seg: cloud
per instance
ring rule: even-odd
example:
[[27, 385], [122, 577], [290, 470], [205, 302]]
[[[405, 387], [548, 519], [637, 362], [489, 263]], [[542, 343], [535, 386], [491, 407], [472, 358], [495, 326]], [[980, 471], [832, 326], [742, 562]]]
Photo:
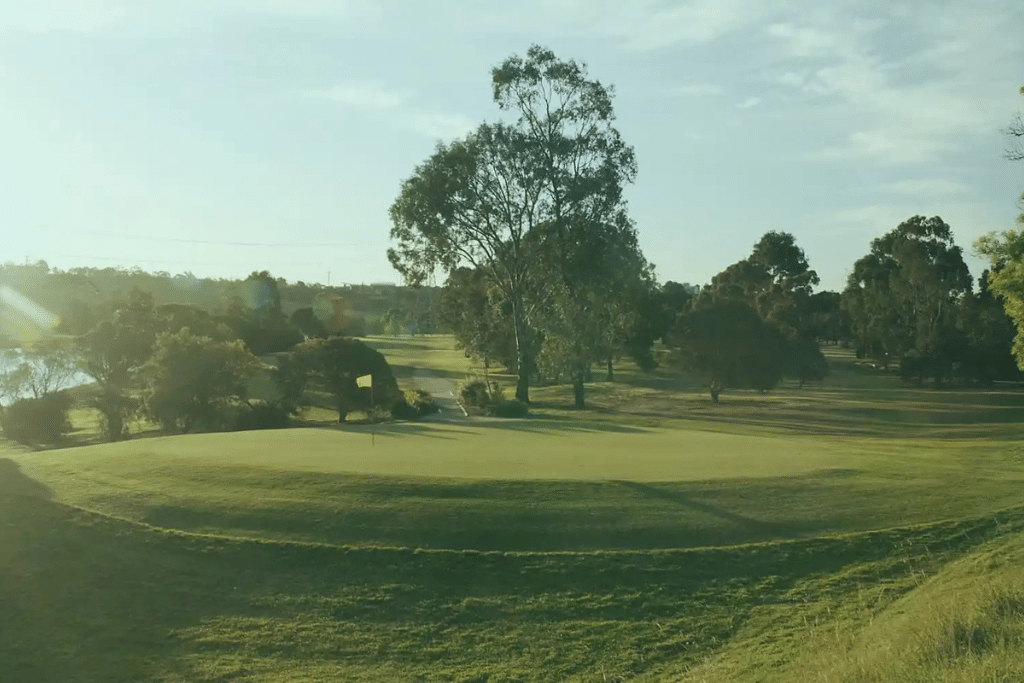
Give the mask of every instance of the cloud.
[[301, 97], [335, 104], [347, 110], [375, 114], [397, 127], [435, 139], [450, 139], [467, 134], [477, 123], [468, 117], [458, 114], [431, 110], [422, 106], [410, 92], [390, 89], [379, 82], [372, 81], [304, 91], [299, 93]]
[[477, 122], [468, 117], [456, 114], [451, 114], [423, 112], [410, 112], [400, 118], [399, 123], [410, 130], [431, 138], [448, 140], [465, 135], [477, 126]]
[[356, 84], [342, 85], [322, 89], [305, 91], [303, 94], [308, 97], [334, 102], [346, 108], [364, 111], [374, 111], [398, 109], [406, 105], [410, 98], [408, 93], [394, 90], [390, 90], [378, 82], [365, 82]]
[[852, 15], [849, 9], [818, 9], [797, 21], [772, 23], [764, 29], [765, 35], [783, 49], [785, 71], [769, 80], [795, 90], [807, 105], [828, 104], [837, 106], [854, 122], [842, 143], [812, 152], [808, 158], [834, 161], [865, 160], [887, 164], [912, 164], [935, 162], [954, 150], [976, 143], [977, 137], [997, 130], [1005, 116], [996, 102], [1012, 99], [1012, 88], [1004, 87], [1010, 64], [1022, 60], [1024, 53], [1008, 28], [1019, 9], [997, 3], [982, 18], [976, 10], [952, 6], [942, 13], [902, 13], [881, 8], [882, 15], [868, 18]]
[[129, 17], [132, 13], [131, 5], [125, 1], [109, 0], [34, 0], [30, 2], [13, 2], [0, 13], [0, 32], [26, 32], [30, 33], [67, 32], [85, 33], [105, 28]]
[[660, 0], [530, 0], [501, 7], [496, 4], [481, 15], [464, 19], [477, 29], [503, 30], [519, 29], [537, 34], [537, 17], [543, 17], [543, 26], [559, 34], [592, 39], [610, 38], [628, 50], [641, 52], [706, 44], [759, 21], [765, 11], [763, 4], [749, 0], [688, 0], [684, 2]]
[[940, 196], [948, 196], [972, 194], [972, 189], [965, 183], [953, 180], [938, 178], [920, 178], [894, 182], [882, 187], [883, 192], [894, 194]]
[[690, 83], [669, 88], [670, 94], [692, 97], [712, 97], [722, 95], [725, 89], [720, 85], [709, 83]]
[[738, 109], [747, 109], [752, 108], [758, 106], [761, 102], [761, 98], [757, 97], [750, 97], [745, 100], [737, 104], [736, 107]]
[[357, 19], [364, 23], [380, 16], [379, 5], [363, 0], [179, 0], [169, 3], [158, 0], [27, 0], [22, 2], [13, 2], [0, 13], [0, 33], [10, 31], [36, 33], [62, 31], [86, 33], [104, 29], [130, 21], [140, 21], [159, 26], [187, 23], [200, 24], [213, 19], [244, 14], [268, 15], [304, 19]]

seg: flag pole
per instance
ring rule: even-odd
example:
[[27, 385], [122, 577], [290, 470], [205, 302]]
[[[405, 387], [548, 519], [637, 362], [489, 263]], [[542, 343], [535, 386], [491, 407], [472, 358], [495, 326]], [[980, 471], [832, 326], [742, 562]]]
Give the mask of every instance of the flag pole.
[[374, 388], [371, 375], [371, 386], [370, 384], [371, 392], [371, 445], [375, 447], [375, 415]]

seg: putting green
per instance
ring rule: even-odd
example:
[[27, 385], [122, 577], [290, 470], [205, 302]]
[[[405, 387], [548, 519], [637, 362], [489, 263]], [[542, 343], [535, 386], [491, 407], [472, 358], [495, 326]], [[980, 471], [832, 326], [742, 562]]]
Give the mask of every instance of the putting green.
[[296, 429], [156, 438], [33, 454], [20, 459], [29, 470], [66, 466], [75, 470], [111, 461], [144, 462], [151, 466], [238, 465], [283, 470], [404, 476], [447, 477], [467, 479], [531, 479], [679, 481], [790, 476], [826, 469], [866, 465], [873, 451], [860, 440], [836, 440], [824, 445], [821, 438], [765, 435], [757, 436], [693, 430], [633, 428], [533, 420], [510, 422], [397, 424], [380, 426], [372, 436], [366, 427]]

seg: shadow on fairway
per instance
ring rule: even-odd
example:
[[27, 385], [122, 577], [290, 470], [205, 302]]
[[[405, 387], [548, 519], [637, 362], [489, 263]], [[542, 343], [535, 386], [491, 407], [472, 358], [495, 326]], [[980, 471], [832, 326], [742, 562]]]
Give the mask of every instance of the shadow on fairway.
[[726, 510], [720, 507], [701, 502], [679, 489], [669, 490], [656, 486], [639, 482], [620, 480], [612, 480], [618, 485], [635, 490], [646, 496], [658, 498], [672, 502], [682, 507], [713, 516], [731, 523], [742, 529], [767, 538], [771, 537], [784, 539], [798, 537], [800, 533], [795, 533], [784, 525], [760, 521], [753, 518]]
[[17, 463], [7, 458], [0, 458], [0, 496], [21, 496], [38, 498], [49, 500], [53, 498], [53, 491], [44, 484], [28, 477], [22, 473]]
[[[576, 420], [571, 417], [553, 416], [510, 418], [459, 418], [435, 419], [422, 422], [406, 422], [380, 423], [373, 426], [373, 430], [377, 435], [398, 436], [417, 436], [449, 440], [454, 440], [460, 435], [469, 435], [478, 434], [478, 430], [505, 430], [537, 434], [577, 433], [600, 432], [635, 434], [646, 433], [652, 430], [633, 426], [597, 421]], [[358, 425], [343, 425], [345, 431], [370, 434], [371, 425], [365, 424]], [[337, 425], [324, 425], [324, 428], [337, 428]]]
[[391, 367], [394, 376], [403, 378], [422, 377], [437, 379], [437, 378], [450, 380], [456, 382], [460, 382], [466, 380], [466, 373], [450, 370], [438, 368], [431, 368], [428, 370], [413, 366], [400, 364], [392, 364]]
[[474, 427], [493, 429], [502, 429], [539, 434], [563, 432], [606, 432], [635, 434], [646, 433], [652, 430], [633, 426], [593, 420], [581, 420], [568, 416], [544, 416], [542, 417], [510, 418], [496, 418], [471, 422]]

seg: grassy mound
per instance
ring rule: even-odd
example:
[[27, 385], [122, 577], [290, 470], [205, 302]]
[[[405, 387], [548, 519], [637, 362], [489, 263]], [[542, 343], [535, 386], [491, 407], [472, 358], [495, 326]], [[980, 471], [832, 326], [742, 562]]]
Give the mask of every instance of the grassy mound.
[[298, 681], [302, 680], [503, 681], [674, 680], [689, 675], [730, 680], [771, 680], [756, 674], [795, 660], [831, 630], [830, 616], [851, 628], [910, 599], [950, 562], [1008, 542], [1024, 522], [1021, 510], [978, 519], [826, 538], [690, 550], [560, 552], [494, 552], [362, 547], [244, 539], [170, 531], [78, 509], [53, 500], [46, 488], [5, 465], [5, 490], [0, 496], [0, 560], [5, 579], [0, 590], [0, 654], [13, 680]]

